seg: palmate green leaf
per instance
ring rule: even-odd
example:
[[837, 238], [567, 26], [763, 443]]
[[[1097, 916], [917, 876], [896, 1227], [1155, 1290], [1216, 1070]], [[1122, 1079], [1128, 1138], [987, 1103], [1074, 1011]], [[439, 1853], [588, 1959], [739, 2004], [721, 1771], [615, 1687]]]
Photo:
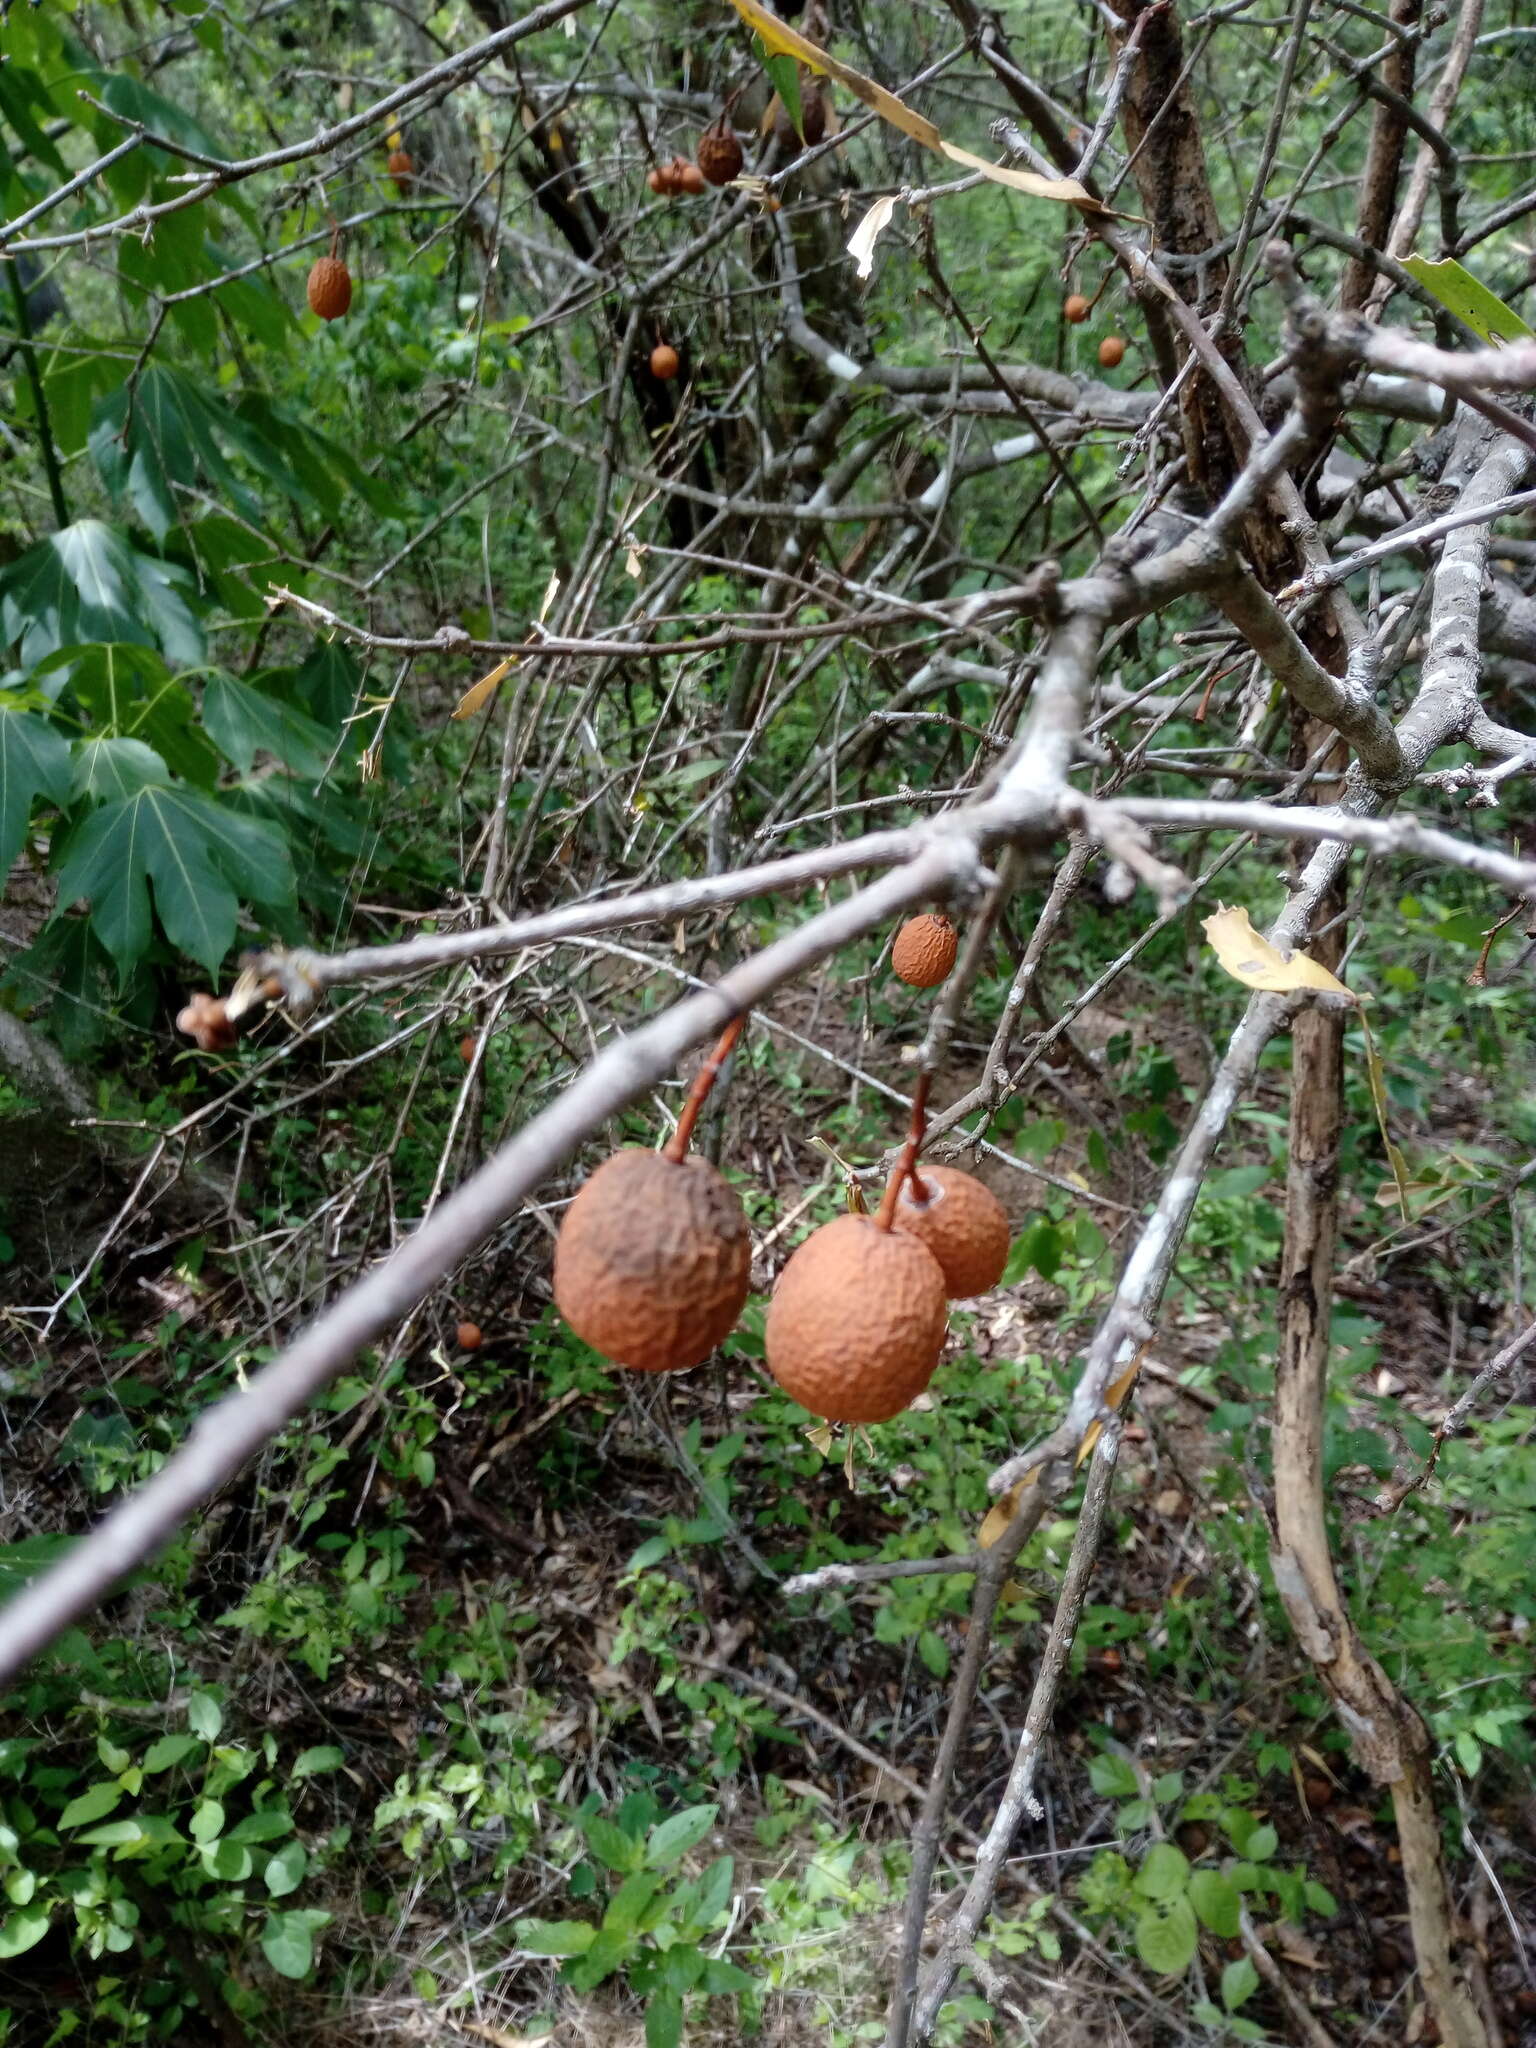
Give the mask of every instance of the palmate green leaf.
[[71, 799], [95, 804], [130, 795], [148, 786], [168, 783], [171, 779], [164, 760], [149, 746], [132, 738], [111, 735], [77, 741], [73, 751]]
[[135, 550], [119, 531], [98, 520], [85, 519], [57, 531], [0, 572], [0, 638], [18, 646], [21, 661], [29, 669], [61, 647], [108, 641], [159, 648], [174, 665], [188, 666], [202, 660], [202, 634], [183, 596], [184, 573]]
[[233, 417], [224, 406], [207, 398], [195, 381], [168, 365], [151, 360], [132, 389], [125, 384], [95, 406], [89, 438], [90, 451], [107, 489], [119, 500], [126, 498], [157, 539], [163, 542], [178, 520], [177, 488], [190, 489], [205, 480], [248, 519], [259, 523], [261, 509], [227, 461], [223, 444], [232, 438]]
[[70, 794], [70, 753], [67, 741], [41, 717], [0, 705], [0, 878], [7, 874], [24, 841], [34, 799], [40, 794], [59, 804], [67, 801]]
[[119, 737], [139, 740], [157, 754], [173, 774], [209, 791], [216, 785], [221, 766], [218, 753], [199, 721], [197, 705], [189, 689], [173, 676], [164, 659], [153, 649], [110, 643], [61, 650], [40, 664], [34, 679], [45, 689], [56, 676], [67, 675], [70, 693], [89, 723], [93, 737]]
[[203, 695], [203, 717], [207, 731], [219, 749], [241, 774], [248, 773], [258, 753], [268, 754], [291, 773], [313, 778], [323, 775], [333, 748], [333, 736], [298, 709], [234, 676], [218, 670], [209, 676]]
[[146, 951], [151, 937], [151, 884], [155, 916], [171, 944], [214, 973], [233, 942], [240, 898], [272, 910], [290, 905], [294, 881], [286, 847], [273, 829], [238, 815], [200, 792], [182, 787], [149, 786], [99, 806], [69, 838], [59, 868], [60, 904], [89, 899], [91, 926], [122, 972]]

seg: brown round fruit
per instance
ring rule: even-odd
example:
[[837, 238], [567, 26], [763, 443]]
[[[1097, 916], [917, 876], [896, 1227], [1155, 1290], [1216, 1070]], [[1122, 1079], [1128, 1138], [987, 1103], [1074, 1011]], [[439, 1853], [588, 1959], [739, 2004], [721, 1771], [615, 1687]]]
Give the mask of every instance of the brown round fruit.
[[741, 175], [744, 165], [744, 154], [739, 140], [731, 130], [717, 125], [701, 136], [697, 149], [697, 165], [707, 183], [717, 187], [726, 185]]
[[1073, 293], [1066, 298], [1063, 305], [1063, 316], [1069, 323], [1080, 324], [1088, 319], [1091, 308], [1088, 299], [1080, 293]]
[[651, 352], [649, 363], [651, 374], [660, 381], [671, 381], [679, 375], [680, 359], [678, 351], [669, 344], [659, 343]]
[[402, 147], [390, 152], [387, 161], [387, 169], [401, 195], [408, 194], [415, 182], [416, 164], [410, 153]]
[[1100, 342], [1098, 350], [1098, 359], [1105, 368], [1116, 368], [1122, 361], [1126, 352], [1126, 343], [1120, 336], [1107, 336]]
[[659, 196], [665, 194], [669, 188], [669, 182], [660, 166], [652, 166], [647, 174], [647, 184], [652, 193]]
[[699, 196], [704, 192], [706, 183], [702, 170], [698, 164], [690, 162], [685, 164], [679, 174], [680, 190], [688, 196]]
[[310, 308], [320, 319], [330, 322], [348, 313], [352, 298], [352, 282], [345, 264], [336, 256], [324, 256], [313, 265], [307, 279], [307, 297]]
[[909, 1233], [881, 1230], [870, 1217], [848, 1214], [820, 1227], [799, 1246], [784, 1269], [769, 1306], [765, 1337], [768, 1368], [782, 1389], [812, 1413], [833, 1422], [880, 1422], [897, 1415], [928, 1385], [939, 1360], [948, 1321], [943, 1274], [925, 1246]]
[[457, 1325], [456, 1336], [457, 1345], [461, 1350], [470, 1351], [479, 1350], [483, 1342], [483, 1334], [479, 1326], [470, 1321], [462, 1321]]
[[909, 985], [920, 988], [934, 987], [944, 981], [954, 966], [958, 948], [957, 934], [948, 919], [939, 912], [913, 917], [903, 925], [894, 942], [891, 959], [892, 969], [898, 978]]
[[553, 1285], [556, 1305], [575, 1333], [613, 1362], [642, 1371], [668, 1371], [697, 1364], [711, 1353], [735, 1325], [749, 1292], [751, 1237], [739, 1198], [712, 1165], [693, 1156], [677, 1163], [646, 1149], [628, 1147], [604, 1162], [580, 1189], [563, 1219], [555, 1249]]
[[997, 1285], [1009, 1258], [1010, 1230], [1006, 1213], [996, 1196], [973, 1176], [953, 1167], [924, 1164], [915, 1169], [926, 1198], [916, 1199], [910, 1177], [903, 1184], [893, 1218], [894, 1228], [920, 1238], [943, 1271], [947, 1294], [952, 1300], [984, 1294]]

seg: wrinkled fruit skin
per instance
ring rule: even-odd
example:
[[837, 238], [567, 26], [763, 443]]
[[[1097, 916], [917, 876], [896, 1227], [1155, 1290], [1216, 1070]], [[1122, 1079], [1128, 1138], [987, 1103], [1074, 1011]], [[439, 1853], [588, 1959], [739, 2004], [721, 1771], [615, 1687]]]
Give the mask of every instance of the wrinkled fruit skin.
[[1126, 345], [1123, 339], [1117, 336], [1107, 336], [1099, 344], [1098, 355], [1101, 365], [1107, 368], [1117, 367], [1122, 361], [1126, 352]]
[[750, 1281], [751, 1235], [738, 1197], [712, 1165], [693, 1157], [677, 1163], [646, 1149], [628, 1148], [607, 1159], [583, 1185], [564, 1216], [555, 1248], [553, 1284], [556, 1305], [574, 1332], [611, 1361], [640, 1371], [668, 1371], [695, 1365], [708, 1356], [733, 1328], [746, 1301]]
[[679, 186], [681, 191], [690, 196], [700, 196], [705, 189], [705, 181], [701, 168], [695, 163], [686, 163], [679, 174]]
[[922, 1241], [942, 1269], [949, 1298], [958, 1299], [983, 1294], [998, 1285], [1010, 1254], [1010, 1229], [1006, 1213], [996, 1196], [972, 1175], [948, 1166], [923, 1164], [916, 1170], [929, 1198], [924, 1202], [916, 1201], [910, 1177], [903, 1185], [893, 1219], [895, 1230], [908, 1232]]
[[1080, 324], [1088, 318], [1090, 310], [1090, 303], [1084, 295], [1075, 293], [1068, 296], [1063, 303], [1063, 316], [1069, 323]]
[[925, 914], [909, 920], [903, 925], [894, 942], [891, 959], [892, 970], [899, 979], [911, 986], [921, 988], [933, 987], [944, 981], [954, 966], [958, 948], [957, 934], [948, 919], [938, 914]]
[[744, 165], [744, 155], [740, 142], [734, 133], [712, 129], [701, 136], [697, 149], [697, 164], [704, 178], [714, 187], [724, 186], [741, 175]]
[[670, 381], [677, 377], [680, 367], [680, 360], [677, 350], [667, 344], [657, 344], [651, 353], [649, 364], [652, 375], [660, 381]]
[[947, 1333], [947, 1307], [942, 1270], [918, 1238], [906, 1233], [881, 1231], [871, 1218], [848, 1214], [819, 1228], [799, 1246], [785, 1267], [772, 1298], [766, 1324], [766, 1355], [770, 1372], [784, 1391], [815, 1415], [834, 1422], [867, 1423], [886, 1421], [902, 1411], [930, 1383]]
[[311, 310], [321, 319], [329, 322], [342, 317], [349, 309], [352, 297], [352, 282], [346, 266], [339, 258], [324, 256], [313, 265], [307, 279], [307, 297]]

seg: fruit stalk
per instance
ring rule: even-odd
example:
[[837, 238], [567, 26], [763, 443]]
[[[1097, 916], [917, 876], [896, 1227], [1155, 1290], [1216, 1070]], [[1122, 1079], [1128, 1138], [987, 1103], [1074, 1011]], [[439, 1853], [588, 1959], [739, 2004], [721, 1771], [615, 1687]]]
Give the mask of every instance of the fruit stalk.
[[693, 1128], [747, 1021], [747, 1012], [742, 1012], [727, 1025], [709, 1057], [699, 1070], [673, 1133], [663, 1152], [664, 1158], [678, 1164], [686, 1157]]
[[912, 1112], [908, 1135], [897, 1163], [888, 1181], [875, 1221], [876, 1227], [889, 1232], [892, 1228], [903, 1182], [910, 1178], [915, 1199], [920, 1202], [928, 1200], [927, 1188], [918, 1175], [916, 1162], [927, 1128], [927, 1104], [932, 1074], [926, 1070], [919, 1075], [912, 1099]]

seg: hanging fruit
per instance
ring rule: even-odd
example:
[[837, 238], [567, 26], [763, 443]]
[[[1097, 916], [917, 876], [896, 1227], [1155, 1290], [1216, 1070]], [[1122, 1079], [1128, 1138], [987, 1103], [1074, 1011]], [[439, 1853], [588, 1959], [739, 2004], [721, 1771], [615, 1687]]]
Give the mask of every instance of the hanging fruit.
[[652, 375], [660, 381], [671, 381], [679, 375], [680, 359], [677, 349], [666, 343], [658, 343], [650, 353], [649, 364]]
[[892, 970], [900, 980], [913, 987], [928, 988], [943, 983], [954, 966], [958, 949], [958, 938], [952, 923], [941, 913], [928, 913], [909, 919], [897, 934], [891, 954]]
[[349, 309], [352, 298], [352, 280], [344, 262], [334, 252], [317, 260], [309, 272], [306, 289], [309, 307], [322, 320], [330, 322], [343, 317]]
[[401, 196], [407, 196], [414, 186], [416, 173], [416, 163], [409, 151], [401, 146], [391, 150], [387, 160], [387, 169]]
[[1009, 1256], [1011, 1237], [1007, 1214], [998, 1198], [974, 1176], [952, 1167], [926, 1164], [914, 1168], [897, 1195], [892, 1227], [921, 1239], [942, 1270], [948, 1297], [958, 1300], [987, 1292], [999, 1283]]
[[1098, 349], [1098, 358], [1102, 366], [1109, 368], [1115, 368], [1122, 362], [1126, 353], [1126, 343], [1120, 336], [1110, 335], [1101, 340]]
[[745, 158], [740, 142], [723, 113], [701, 136], [696, 151], [698, 167], [703, 177], [711, 186], [723, 187], [742, 174]]

